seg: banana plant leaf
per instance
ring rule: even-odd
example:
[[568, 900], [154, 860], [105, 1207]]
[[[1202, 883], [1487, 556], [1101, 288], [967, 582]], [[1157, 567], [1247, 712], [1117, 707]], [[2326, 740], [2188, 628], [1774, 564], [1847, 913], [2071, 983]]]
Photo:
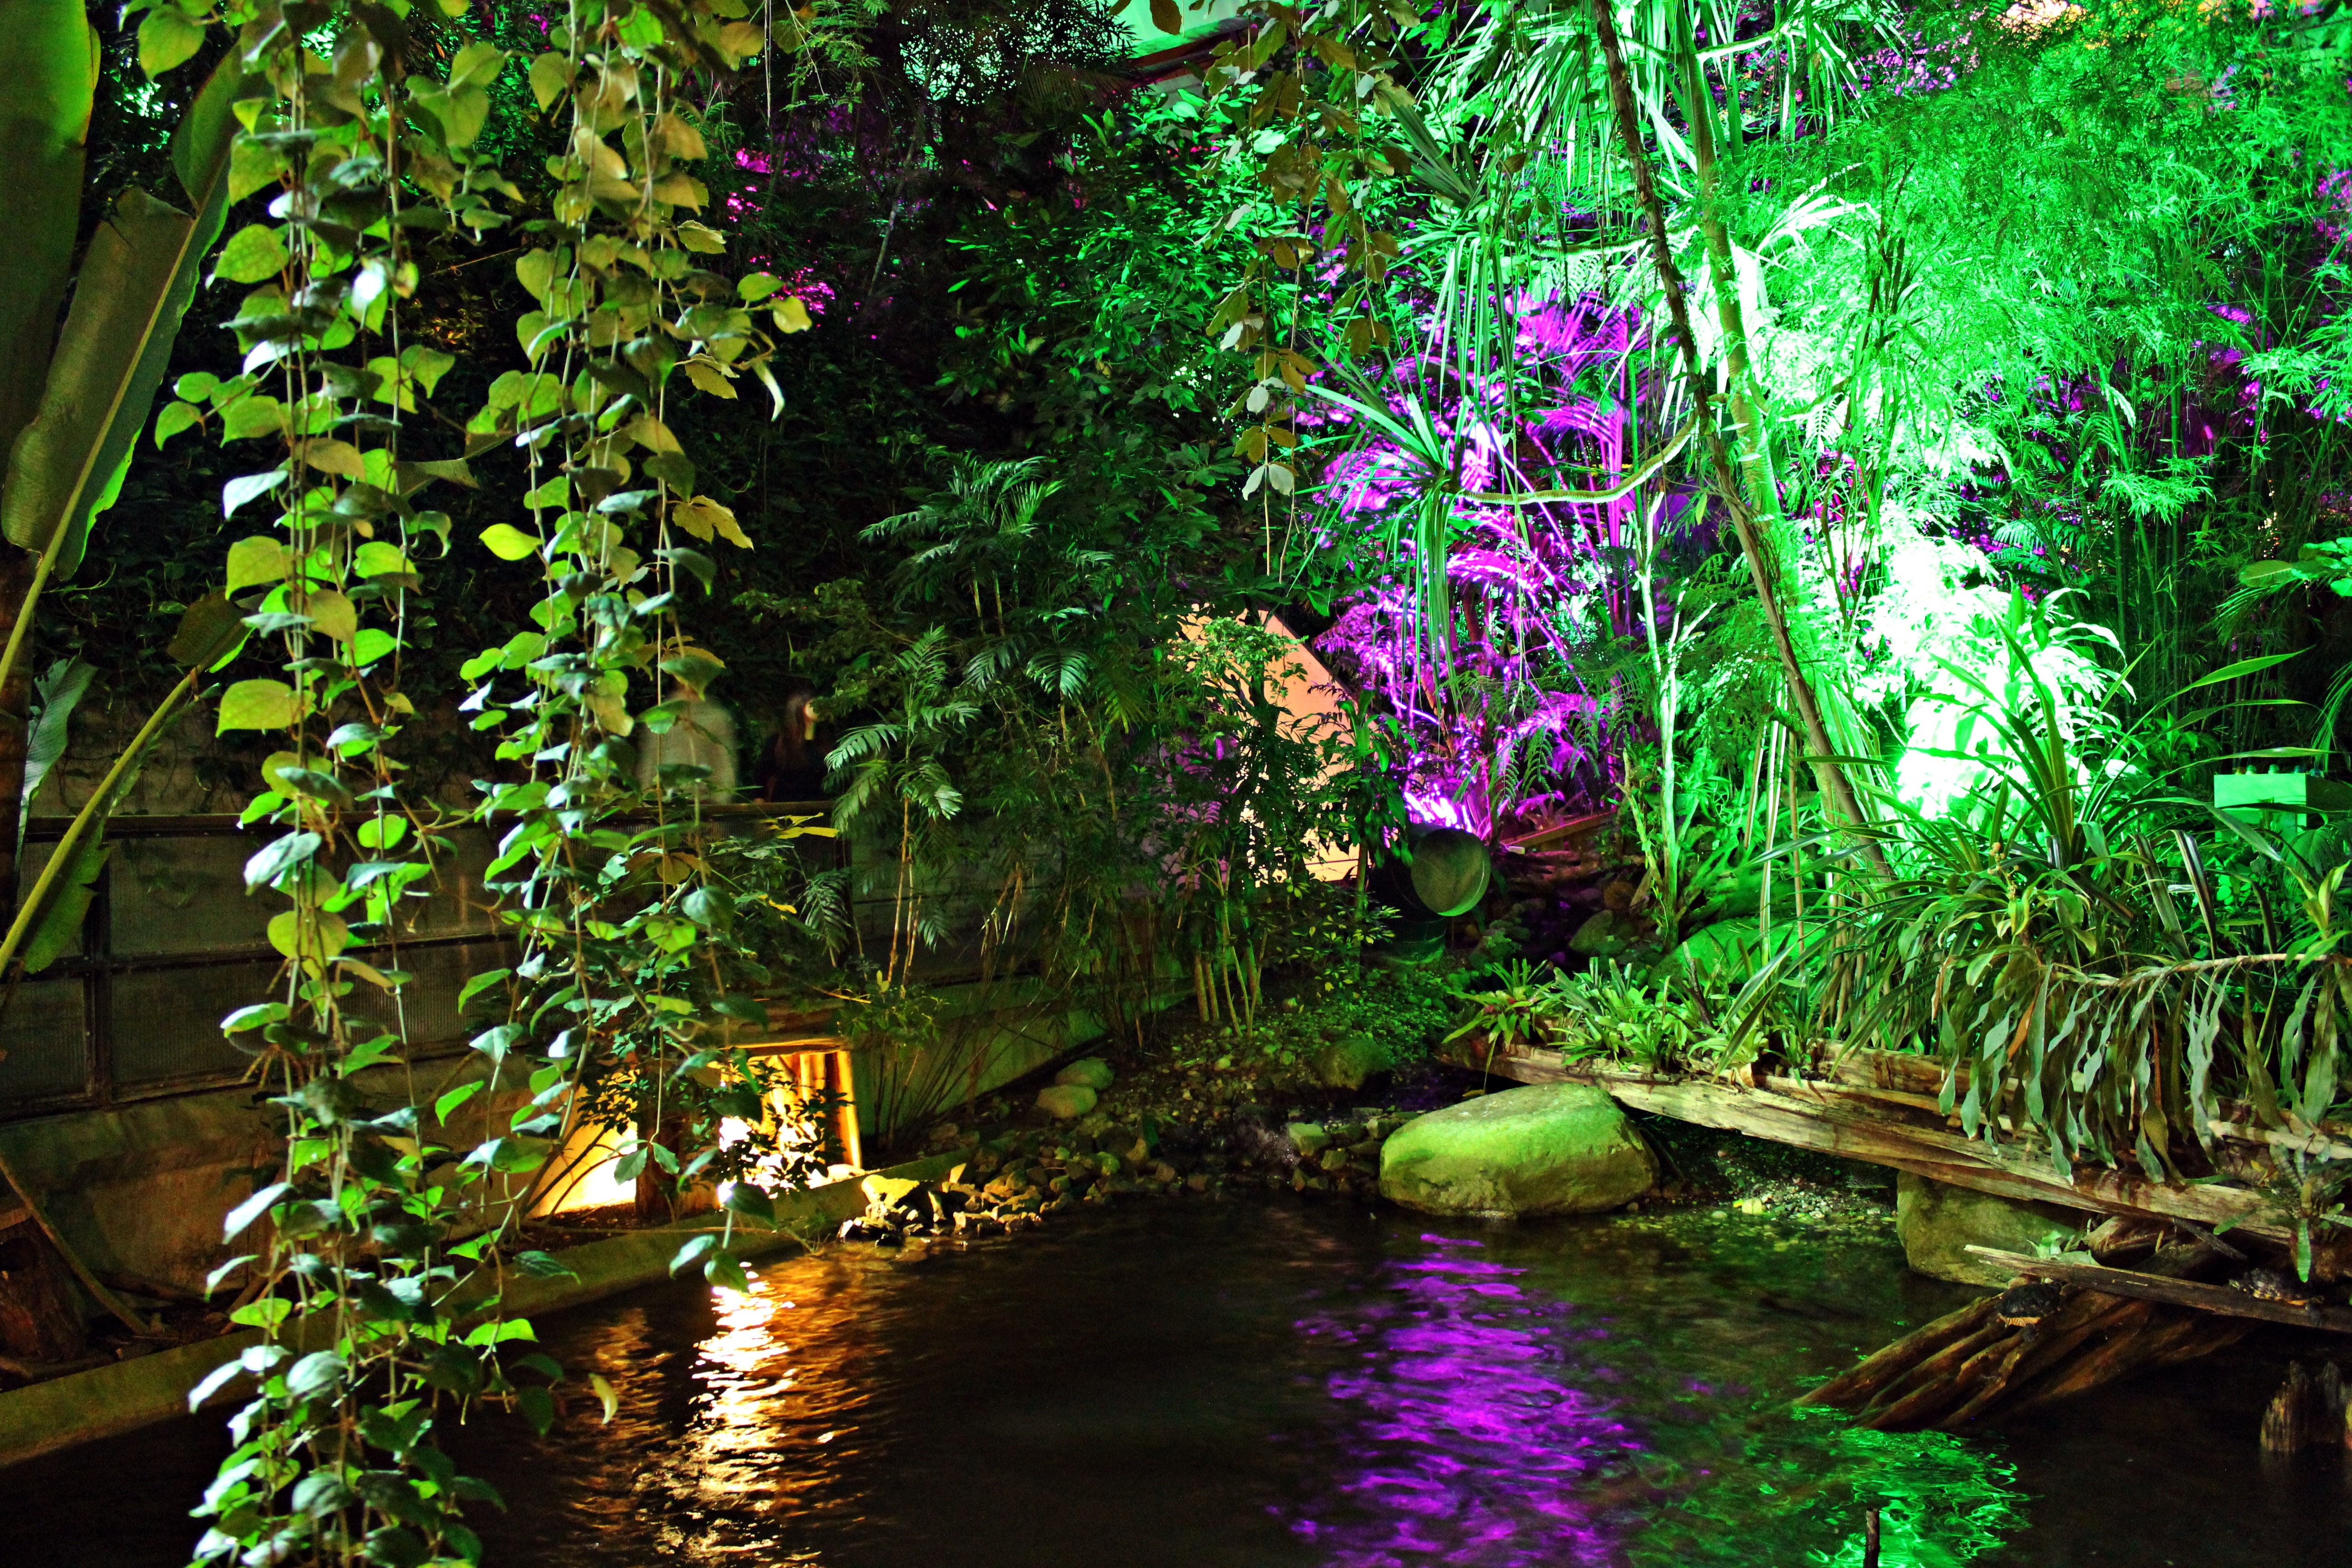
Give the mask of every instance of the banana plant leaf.
[[46, 776], [65, 753], [70, 717], [91, 682], [96, 668], [78, 656], [56, 662], [35, 684], [41, 709], [27, 735], [24, 777], [19, 806], [18, 852], [21, 856], [24, 828], [32, 805]]
[[81, 207], [86, 142], [99, 74], [99, 40], [78, 0], [0, 0], [0, 80], [7, 84], [6, 100], [0, 108], [0, 166], [10, 174], [10, 242], [0, 249], [0, 450], [5, 450], [36, 413], [57, 332], [57, 318], [71, 272]]
[[238, 127], [231, 108], [247, 78], [232, 57], [206, 83], [175, 133], [172, 156], [193, 215], [137, 189], [125, 193], [89, 243], [36, 416], [16, 438], [0, 496], [0, 530], [11, 542], [52, 560], [51, 576], [63, 581], [79, 565], [92, 518], [113, 501], [168, 363], [172, 348], [208, 252], [226, 222], [229, 152]]

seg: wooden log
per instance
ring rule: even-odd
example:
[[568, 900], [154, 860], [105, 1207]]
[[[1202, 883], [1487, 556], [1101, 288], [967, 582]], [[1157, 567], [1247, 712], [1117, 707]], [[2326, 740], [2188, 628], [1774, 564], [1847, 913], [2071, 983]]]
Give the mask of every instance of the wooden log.
[[1992, 1315], [1997, 1298], [1989, 1296], [1936, 1320], [1875, 1352], [1852, 1369], [1811, 1391], [1795, 1403], [1853, 1409], [1867, 1404], [1875, 1394], [1928, 1356], [1979, 1330]]
[[2020, 1274], [2073, 1284], [2090, 1289], [2225, 1315], [2352, 1334], [2352, 1310], [2266, 1300], [2233, 1289], [2137, 1271], [2037, 1258], [1972, 1245], [1966, 1249]]
[[1927, 1422], [1962, 1397], [1965, 1391], [1958, 1386], [1955, 1374], [1982, 1350], [2014, 1334], [2016, 1331], [1996, 1320], [1921, 1363], [1856, 1418], [1858, 1426], [1883, 1430], [1905, 1430]]
[[2042, 1331], [2010, 1373], [2010, 1385], [2020, 1389], [2062, 1362], [2093, 1338], [2137, 1327], [2151, 1314], [2148, 1302], [2085, 1291], [2075, 1298], [2057, 1317], [2042, 1324]]
[[2086, 1354], [2053, 1369], [2039, 1388], [2022, 1394], [2004, 1413], [2013, 1415], [2056, 1403], [2123, 1378], [2152, 1363], [2171, 1364], [2206, 1353], [2224, 1343], [2209, 1333], [2206, 1321], [2191, 1316], [2154, 1317], [2159, 1310], [2150, 1305], [2151, 1321], [2131, 1331], [2111, 1331], [2105, 1342]]
[[2284, 1245], [2291, 1239], [2288, 1231], [2265, 1218], [2261, 1194], [2239, 1186], [2155, 1183], [2139, 1174], [2098, 1167], [2078, 1167], [2068, 1181], [2054, 1171], [2046, 1149], [1969, 1139], [1953, 1131], [1909, 1123], [1873, 1112], [1858, 1102], [1808, 1098], [1708, 1081], [1565, 1068], [1555, 1053], [1496, 1052], [1491, 1061], [1468, 1062], [1519, 1082], [1578, 1081], [1598, 1084], [1628, 1107], [1695, 1123], [1913, 1173], [1933, 1180], [2017, 1200], [2049, 1202], [2090, 1212], [2180, 1218], [2209, 1227], [2224, 1225]]
[[1998, 1365], [1977, 1384], [1975, 1393], [1959, 1407], [1948, 1413], [1937, 1424], [1939, 1429], [1954, 1430], [1978, 1418], [2007, 1394], [2031, 1354], [2040, 1350], [2049, 1335], [2050, 1325], [2044, 1322], [2038, 1332], [2021, 1331], [2013, 1335], [2002, 1351]]

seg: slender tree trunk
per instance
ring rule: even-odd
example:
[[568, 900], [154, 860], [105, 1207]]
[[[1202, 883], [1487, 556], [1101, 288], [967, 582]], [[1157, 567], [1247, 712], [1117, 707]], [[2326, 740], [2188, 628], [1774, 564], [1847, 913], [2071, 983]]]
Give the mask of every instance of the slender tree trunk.
[[1640, 122], [1609, 0], [1589, 0], [1608, 77], [1614, 117], [1631, 165], [1637, 196], [1648, 222], [1654, 258], [1681, 349], [1696, 424], [1756, 586], [1794, 705], [1805, 731], [1815, 777], [1835, 817], [1855, 839], [1860, 852], [1881, 875], [1890, 869], [1874, 839], [1867, 835], [1866, 822], [1827, 731], [1814, 691], [1798, 658], [1778, 589], [1779, 568], [1758, 525], [1713, 415], [1714, 396], [1691, 325], [1686, 285], [1674, 259], [1664, 216], [1641, 139]]

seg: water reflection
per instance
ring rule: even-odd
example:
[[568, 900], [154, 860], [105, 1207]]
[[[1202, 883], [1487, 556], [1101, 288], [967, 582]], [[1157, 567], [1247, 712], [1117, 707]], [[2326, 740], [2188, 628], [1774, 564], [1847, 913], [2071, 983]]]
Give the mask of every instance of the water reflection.
[[1386, 1264], [1383, 1292], [1301, 1321], [1304, 1337], [1351, 1347], [1354, 1364], [1325, 1380], [1329, 1395], [1350, 1416], [1330, 1510], [1295, 1521], [1296, 1531], [1322, 1547], [1332, 1568], [1393, 1568], [1437, 1561], [1470, 1568], [1531, 1568], [1537, 1564], [1601, 1564], [1612, 1562], [1614, 1531], [1596, 1511], [1586, 1483], [1634, 1446], [1613, 1404], [1562, 1378], [1581, 1343], [1602, 1337], [1598, 1328], [1580, 1328], [1570, 1304], [1534, 1297], [1518, 1282], [1524, 1269], [1487, 1258], [1476, 1239], [1423, 1236], [1427, 1257]]
[[[1150, 1205], [965, 1252], [920, 1257], [846, 1249], [775, 1263], [750, 1296], [664, 1286], [541, 1323], [547, 1350], [572, 1372], [571, 1414], [543, 1440], [498, 1413], [481, 1413], [451, 1441], [461, 1468], [494, 1482], [513, 1510], [475, 1517], [499, 1568], [632, 1568], [734, 1563], [853, 1568], [1860, 1568], [1862, 1508], [1884, 1508], [1887, 1568], [2334, 1568], [2349, 1560], [2341, 1471], [2307, 1466], [2264, 1490], [2252, 1436], [2279, 1366], [2257, 1348], [2137, 1383], [2005, 1435], [1888, 1436], [1785, 1412], [1794, 1392], [1947, 1305], [1947, 1292], [1905, 1278], [1888, 1236], [1812, 1237], [1699, 1214], [1487, 1231], [1325, 1206]], [[0, 1563], [60, 1568], [181, 1568], [192, 1533], [185, 1510], [227, 1445], [210, 1415], [0, 1472]], [[609, 1426], [581, 1385], [590, 1371], [609, 1378], [620, 1403]], [[92, 1487], [90, 1475], [140, 1477], [138, 1486]]]

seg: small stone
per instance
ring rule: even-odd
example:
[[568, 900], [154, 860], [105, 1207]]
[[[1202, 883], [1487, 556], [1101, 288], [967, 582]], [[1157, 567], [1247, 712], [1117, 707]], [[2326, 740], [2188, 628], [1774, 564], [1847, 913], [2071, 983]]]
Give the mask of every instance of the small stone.
[[1321, 1155], [1319, 1163], [1322, 1169], [1328, 1172], [1339, 1172], [1346, 1169], [1349, 1162], [1349, 1153], [1344, 1150], [1335, 1148], [1327, 1151]]
[[1570, 951], [1590, 956], [1614, 957], [1622, 954], [1633, 944], [1633, 933], [1631, 921], [1617, 912], [1605, 909], [1588, 918], [1570, 939]]
[[1056, 1083], [1039, 1091], [1035, 1103], [1058, 1120], [1071, 1120], [1083, 1115], [1093, 1109], [1097, 1100], [1097, 1090], [1087, 1085]]
[[1286, 1125], [1286, 1131], [1303, 1157], [1314, 1157], [1331, 1145], [1331, 1136], [1321, 1124], [1307, 1122], [1291, 1122]]
[[1360, 1035], [1340, 1039], [1317, 1052], [1310, 1062], [1317, 1079], [1326, 1088], [1353, 1091], [1360, 1089], [1371, 1075], [1391, 1070], [1394, 1065], [1388, 1051], [1371, 1037]]
[[1087, 1058], [1066, 1066], [1055, 1076], [1055, 1084], [1065, 1086], [1082, 1086], [1097, 1093], [1108, 1088], [1114, 1079], [1114, 1073], [1108, 1064], [1099, 1058]]

